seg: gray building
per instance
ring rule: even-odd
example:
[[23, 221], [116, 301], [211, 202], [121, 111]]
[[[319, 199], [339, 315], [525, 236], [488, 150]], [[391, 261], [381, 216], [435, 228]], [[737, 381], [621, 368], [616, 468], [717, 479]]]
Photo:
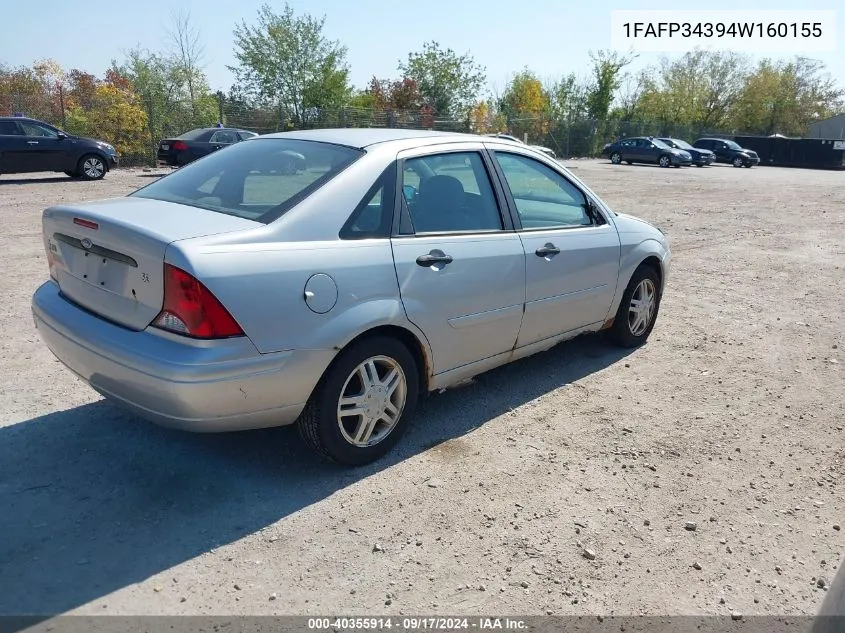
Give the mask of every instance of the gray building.
[[836, 140], [845, 139], [845, 113], [814, 123], [809, 126], [809, 138], [835, 139]]

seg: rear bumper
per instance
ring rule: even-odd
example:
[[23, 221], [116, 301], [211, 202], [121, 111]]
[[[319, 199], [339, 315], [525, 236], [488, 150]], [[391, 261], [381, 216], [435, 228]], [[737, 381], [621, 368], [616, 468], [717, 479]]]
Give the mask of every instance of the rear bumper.
[[335, 352], [331, 351], [288, 351], [261, 355], [246, 337], [217, 341], [185, 343], [173, 336], [152, 330], [135, 332], [106, 321], [80, 308], [63, 297], [55, 283], [50, 281], [42, 285], [33, 296], [32, 309], [36, 326], [42, 339], [54, 355], [73, 372], [101, 394], [116, 401], [140, 416], [163, 426], [198, 432], [219, 432], [279, 426], [294, 423]]

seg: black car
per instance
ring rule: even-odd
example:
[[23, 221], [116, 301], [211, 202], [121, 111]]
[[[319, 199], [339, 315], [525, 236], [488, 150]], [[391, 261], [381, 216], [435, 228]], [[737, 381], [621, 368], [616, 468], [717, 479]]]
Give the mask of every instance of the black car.
[[0, 173], [62, 172], [71, 177], [92, 180], [101, 179], [111, 168], [118, 166], [118, 155], [114, 148], [106, 142], [72, 135], [44, 122], [25, 117], [0, 117]]
[[709, 165], [713, 163], [715, 159], [715, 155], [711, 150], [695, 148], [684, 140], [670, 137], [660, 137], [658, 140], [673, 148], [685, 151], [691, 155], [692, 159], [692, 163], [698, 167]]
[[210, 127], [195, 129], [176, 137], [161, 140], [158, 147], [157, 160], [159, 164], [175, 167], [183, 166], [215, 151], [258, 135], [254, 132], [235, 128]]
[[674, 148], [653, 137], [633, 137], [615, 141], [604, 146], [603, 153], [608, 156], [613, 164], [620, 164], [624, 161], [630, 164], [635, 162], [642, 163], [653, 163], [663, 167], [679, 167], [692, 164], [692, 158], [688, 152]]
[[749, 168], [760, 163], [758, 154], [752, 150], [743, 148], [733, 140], [717, 138], [702, 138], [697, 140], [693, 143], [694, 147], [712, 151], [715, 155], [715, 162], [732, 164], [735, 168], [744, 167]]

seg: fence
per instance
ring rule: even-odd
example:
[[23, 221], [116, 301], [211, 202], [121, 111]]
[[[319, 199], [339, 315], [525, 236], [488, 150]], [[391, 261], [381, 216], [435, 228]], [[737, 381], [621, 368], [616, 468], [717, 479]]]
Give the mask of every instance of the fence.
[[[0, 95], [0, 116], [10, 116], [16, 113], [50, 123], [71, 133], [95, 137], [113, 143], [120, 150], [122, 166], [154, 165], [157, 145], [161, 139], [178, 135], [191, 129], [214, 126], [220, 119], [225, 125], [249, 130], [262, 134], [288, 130], [336, 127], [362, 127], [424, 129], [453, 132], [507, 132], [523, 139], [527, 135], [529, 143], [550, 147], [561, 157], [583, 157], [599, 155], [604, 144], [617, 138], [629, 136], [670, 136], [691, 141], [702, 136], [731, 136], [736, 133], [699, 126], [677, 125], [670, 122], [573, 119], [559, 120], [548, 116], [524, 117], [510, 120], [500, 129], [489, 126], [474, 127], [469, 120], [458, 120], [441, 117], [429, 110], [397, 111], [359, 108], [309, 109], [294, 118], [281, 109], [256, 107], [223, 99], [221, 94], [217, 96], [216, 107], [205, 107], [197, 114], [197, 108], [178, 102], [160, 108], [137, 106], [145, 115], [129, 131], [124, 120], [97, 121], [98, 111], [91, 110], [83, 123], [66, 104], [65, 95], [60, 90], [48, 97], [35, 97], [16, 95]], [[119, 137], [130, 150], [122, 149], [115, 137]]]

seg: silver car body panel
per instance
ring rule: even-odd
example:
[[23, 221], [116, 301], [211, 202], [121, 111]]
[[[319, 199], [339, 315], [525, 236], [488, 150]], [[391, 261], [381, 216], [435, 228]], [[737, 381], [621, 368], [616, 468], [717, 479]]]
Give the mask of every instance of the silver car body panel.
[[[425, 364], [424, 373], [428, 390], [446, 388], [502, 364], [548, 349], [563, 340], [607, 326], [635, 269], [649, 257], [660, 263], [664, 288], [669, 268], [669, 248], [661, 232], [647, 223], [612, 211], [584, 183], [557, 161], [525, 145], [504, 139], [419, 131], [346, 129], [293, 132], [249, 139], [243, 143], [267, 142], [274, 137], [337, 143], [366, 149], [366, 154], [274, 222], [265, 224], [200, 209], [138, 197], [50, 208], [44, 214], [45, 248], [58, 230], [84, 235], [83, 228], [68, 225], [67, 218], [80, 216], [98, 222], [107, 246], [133, 256], [149, 277], [149, 294], [130, 305], [132, 270], [120, 278], [124, 283], [108, 300], [81, 285], [77, 271], [59, 271], [59, 284], [47, 282], [33, 296], [33, 311], [40, 334], [57, 357], [96, 389], [159, 423], [203, 432], [287, 424], [295, 421], [322, 376], [340, 350], [360, 335], [379, 327], [401, 328], [416, 338]], [[608, 222], [604, 225], [570, 229], [390, 236], [352, 240], [340, 239], [339, 230], [382, 172], [397, 160], [451, 149], [512, 151], [534, 159], [563, 175], [584, 192]], [[161, 307], [162, 266], [165, 261], [194, 275], [221, 301], [247, 335], [215, 342], [188, 339], [147, 327]], [[444, 267], [418, 267], [416, 258], [437, 247], [455, 257]], [[548, 261], [533, 254], [536, 247], [552, 240], [563, 252]]]

